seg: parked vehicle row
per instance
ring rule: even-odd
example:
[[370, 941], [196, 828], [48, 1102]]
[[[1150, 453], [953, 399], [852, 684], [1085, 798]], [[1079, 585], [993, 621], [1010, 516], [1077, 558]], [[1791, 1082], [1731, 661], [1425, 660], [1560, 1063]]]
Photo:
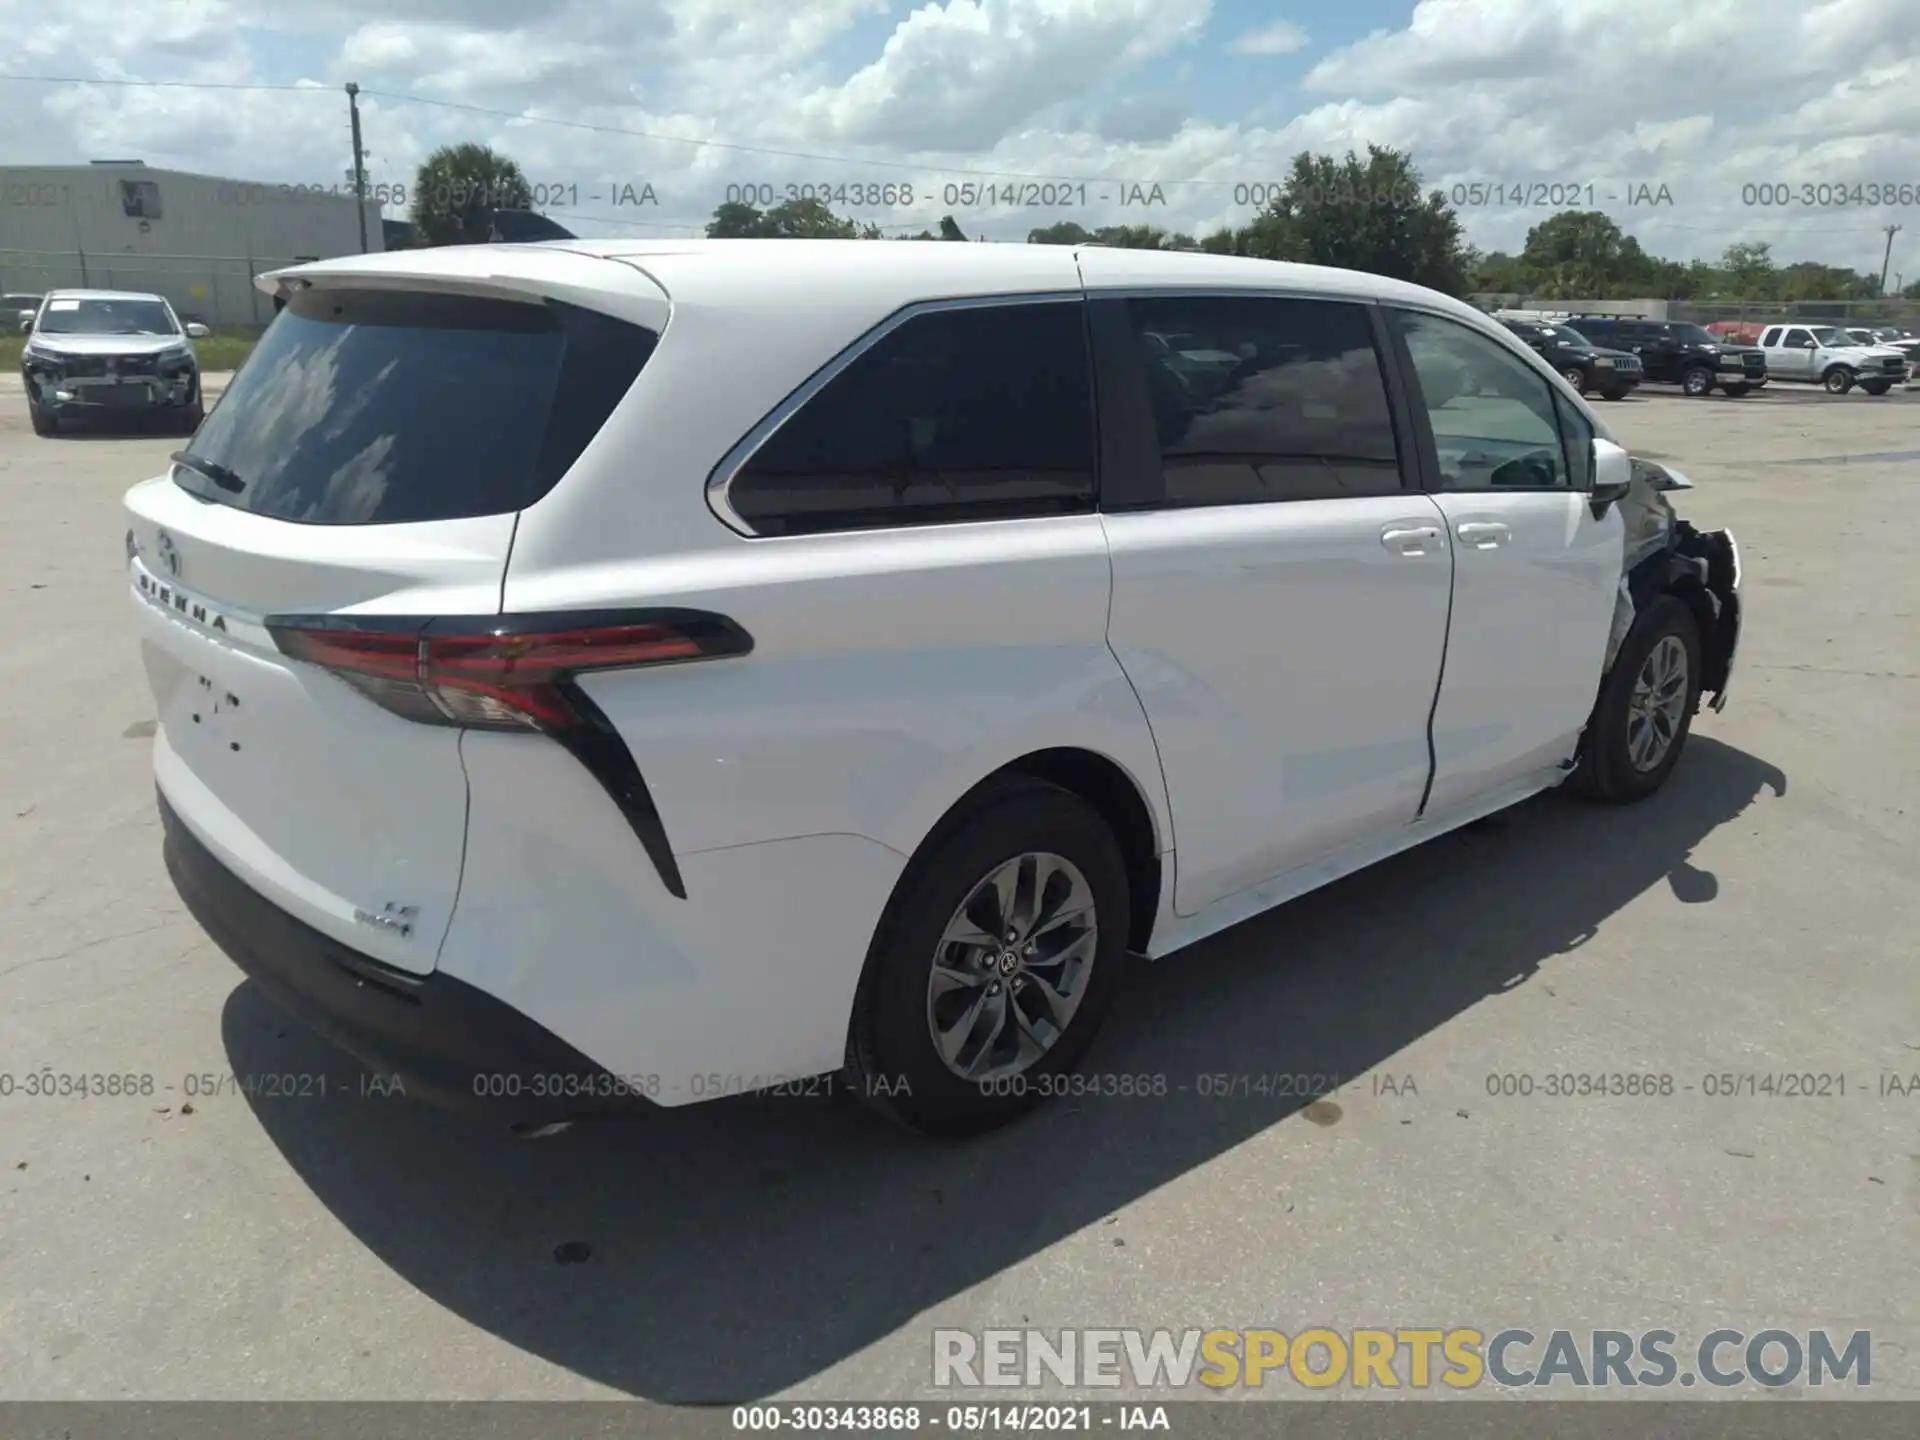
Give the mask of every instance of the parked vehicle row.
[[1584, 315], [1572, 317], [1564, 323], [1594, 344], [1632, 353], [1640, 358], [1646, 380], [1676, 384], [1689, 396], [1703, 397], [1717, 390], [1731, 397], [1741, 397], [1770, 383], [1766, 355], [1759, 348], [1723, 341], [1701, 326], [1687, 322]]
[[1837, 395], [1855, 389], [1879, 397], [1905, 381], [1911, 386], [1920, 357], [1920, 338], [1889, 327], [1840, 327], [1820, 324], [1717, 322], [1709, 326], [1636, 317], [1501, 311], [1495, 317], [1551, 363], [1579, 391], [1617, 400], [1645, 382], [1674, 384], [1695, 398], [1718, 392], [1738, 398], [1774, 382], [1817, 384]]
[[169, 873], [208, 933], [281, 1004], [421, 1095], [559, 1121], [636, 1097], [671, 1106], [824, 1074], [923, 1131], [976, 1131], [1063, 1091], [1130, 968], [1563, 781], [1614, 803], [1647, 797], [1673, 772], [1703, 693], [1723, 704], [1741, 627], [1740, 558], [1729, 533], [1696, 531], [1667, 500], [1685, 480], [1626, 454], [1556, 366], [1463, 302], [1381, 277], [1223, 256], [1068, 247], [747, 240], [493, 245], [337, 258], [265, 278], [286, 304], [173, 468], [128, 492], [127, 571], [158, 722], [153, 754]]

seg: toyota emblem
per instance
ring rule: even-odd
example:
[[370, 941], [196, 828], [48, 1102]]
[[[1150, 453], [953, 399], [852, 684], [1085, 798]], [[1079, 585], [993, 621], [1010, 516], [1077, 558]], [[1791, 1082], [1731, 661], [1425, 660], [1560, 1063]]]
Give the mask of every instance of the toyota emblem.
[[157, 547], [160, 560], [170, 574], [177, 578], [181, 572], [181, 559], [175, 542], [169, 533], [160, 531], [157, 540]]

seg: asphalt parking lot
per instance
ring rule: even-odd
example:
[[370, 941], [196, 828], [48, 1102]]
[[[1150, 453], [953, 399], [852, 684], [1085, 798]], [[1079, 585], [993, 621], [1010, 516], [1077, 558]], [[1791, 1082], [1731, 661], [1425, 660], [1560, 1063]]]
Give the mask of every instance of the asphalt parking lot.
[[[1246, 924], [1144, 973], [1090, 1063], [1100, 1072], [1167, 1079], [1163, 1098], [1072, 1099], [1003, 1134], [953, 1149], [924, 1145], [833, 1105], [750, 1098], [524, 1142], [371, 1091], [358, 1068], [280, 1018], [187, 918], [163, 873], [149, 768], [153, 714], [127, 618], [119, 495], [180, 443], [167, 437], [36, 439], [17, 392], [0, 393], [0, 583], [6, 598], [0, 824], [0, 1073], [120, 1074], [152, 1092], [113, 1097], [0, 1096], [0, 1398], [526, 1398], [630, 1395], [668, 1404], [788, 1395], [877, 1399], [927, 1394], [933, 1327], [1398, 1327], [1872, 1330], [1874, 1396], [1920, 1398], [1920, 1081], [1920, 899], [1911, 855], [1920, 833], [1920, 393], [1872, 398], [1783, 389], [1736, 401], [1647, 394], [1601, 409], [1632, 447], [1672, 461], [1698, 482], [1682, 513], [1741, 538], [1749, 614], [1728, 710], [1703, 716], [1671, 787], [1644, 806], [1610, 812], [1547, 796]], [[1494, 1098], [1488, 1078], [1555, 1072], [1672, 1075], [1667, 1096]], [[1844, 1076], [1844, 1096], [1706, 1095], [1705, 1076]], [[1339, 1075], [1339, 1092], [1310, 1105], [1242, 1083], [1203, 1097], [1200, 1076]], [[235, 1093], [234, 1076], [326, 1077], [290, 1099]]]

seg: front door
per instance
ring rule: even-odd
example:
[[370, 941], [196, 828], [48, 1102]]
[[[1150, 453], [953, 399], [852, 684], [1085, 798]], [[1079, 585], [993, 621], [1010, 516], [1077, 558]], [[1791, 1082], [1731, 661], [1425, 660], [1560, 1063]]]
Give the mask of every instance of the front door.
[[[1789, 327], [1784, 335], [1780, 352], [1779, 371], [1784, 378], [1799, 380], [1810, 380], [1815, 378], [1816, 343], [1810, 330], [1804, 327]], [[1774, 363], [1773, 356], [1769, 354], [1769, 365]]]
[[1395, 320], [1414, 379], [1416, 420], [1427, 429], [1437, 489], [1434, 497], [1444, 515], [1456, 558], [1447, 651], [1432, 727], [1434, 774], [1424, 813], [1438, 816], [1522, 783], [1549, 780], [1572, 753], [1595, 700], [1622, 572], [1625, 532], [1616, 506], [1596, 520], [1589, 505], [1593, 429], [1547, 378], [1497, 340], [1461, 322], [1423, 312], [1395, 311]]

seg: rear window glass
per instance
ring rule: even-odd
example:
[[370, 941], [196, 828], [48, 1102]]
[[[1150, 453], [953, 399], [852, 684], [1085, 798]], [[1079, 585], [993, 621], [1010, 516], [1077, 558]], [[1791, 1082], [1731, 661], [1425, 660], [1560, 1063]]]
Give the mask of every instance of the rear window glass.
[[652, 331], [571, 305], [442, 295], [312, 289], [289, 299], [193, 439], [175, 482], [205, 498], [276, 519], [326, 525], [407, 523], [509, 513], [534, 503], [557, 483], [632, 385], [658, 340]]

